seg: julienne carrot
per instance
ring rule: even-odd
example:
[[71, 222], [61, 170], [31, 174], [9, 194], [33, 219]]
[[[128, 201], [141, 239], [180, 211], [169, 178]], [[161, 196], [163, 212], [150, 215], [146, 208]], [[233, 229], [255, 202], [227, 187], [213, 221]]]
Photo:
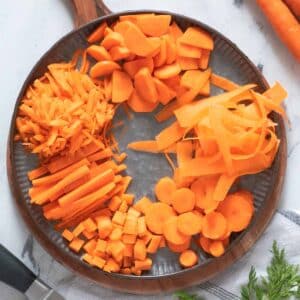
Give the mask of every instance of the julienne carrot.
[[[271, 1], [265, 0], [256, 0], [259, 6], [265, 15], [275, 31], [284, 44], [286, 45], [299, 62], [300, 60], [300, 42], [299, 38], [300, 32], [300, 24], [296, 18], [289, 9], [287, 5], [281, 0], [275, 0]], [[295, 10], [296, 6], [291, 3], [290, 4]], [[296, 8], [299, 9], [299, 4]]]
[[[215, 74], [209, 67], [209, 60], [214, 47], [214, 41], [209, 33], [197, 27], [187, 27], [183, 32], [169, 15], [141, 14], [122, 16], [112, 25], [102, 23], [87, 39], [89, 45], [86, 49], [78, 50], [70, 62], [51, 64], [44, 76], [34, 81], [22, 100], [16, 122], [17, 128], [16, 140], [20, 140], [31, 152], [39, 155], [41, 165], [27, 174], [33, 186], [28, 190], [32, 205], [41, 205], [44, 216], [47, 220], [56, 222], [55, 229], [59, 230], [73, 252], [83, 253], [82, 260], [94, 267], [109, 272], [140, 275], [152, 267], [152, 260], [147, 256], [156, 254], [163, 246], [178, 254], [179, 264], [185, 269], [198, 263], [198, 255], [191, 248], [195, 236], [198, 246], [208, 255], [219, 258], [226, 250], [232, 233], [245, 230], [250, 223], [254, 213], [253, 194], [243, 189], [231, 194], [231, 187], [239, 177], [260, 172], [271, 166], [280, 143], [276, 135], [275, 124], [268, 116], [272, 111], [286, 117], [281, 104], [288, 94], [278, 82], [262, 94], [254, 92], [255, 84], [240, 86], [227, 78]], [[121, 152], [111, 129], [124, 124], [112, 124], [115, 112], [120, 104], [137, 113], [151, 112], [161, 105], [165, 106], [154, 116], [159, 123], [174, 117], [174, 121], [150, 140], [130, 142], [127, 147], [132, 150], [165, 155], [172, 168], [173, 174], [157, 179], [154, 190], [155, 199], [143, 197], [134, 203], [135, 195], [127, 191], [133, 178], [125, 174], [127, 153]], [[211, 84], [225, 91], [216, 96], [210, 96]], [[270, 16], [275, 12], [263, 4]]]

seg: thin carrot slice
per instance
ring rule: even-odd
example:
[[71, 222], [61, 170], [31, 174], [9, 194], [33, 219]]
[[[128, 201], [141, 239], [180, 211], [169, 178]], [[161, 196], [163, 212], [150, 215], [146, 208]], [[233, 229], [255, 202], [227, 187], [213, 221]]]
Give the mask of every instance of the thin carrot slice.
[[163, 177], [156, 183], [155, 188], [155, 194], [158, 200], [162, 202], [170, 205], [172, 200], [172, 195], [176, 190], [176, 185], [174, 181], [169, 177]]
[[112, 75], [112, 102], [117, 103], [123, 102], [129, 99], [129, 98], [133, 91], [133, 85], [131, 79], [127, 73], [117, 70], [115, 70]]
[[181, 245], [187, 242], [190, 238], [190, 236], [183, 234], [179, 231], [178, 232], [177, 223], [178, 217], [176, 216], [171, 216], [164, 222], [163, 227], [163, 234], [167, 241], [172, 243], [173, 244], [177, 245]]
[[168, 205], [164, 203], [158, 202], [160, 203], [154, 203], [146, 210], [145, 214], [145, 218], [148, 229], [152, 232], [156, 234], [162, 234], [163, 232], [163, 227], [165, 222], [171, 217], [175, 215], [175, 213], [173, 209]]
[[210, 79], [211, 83], [216, 86], [226, 91], [231, 91], [239, 87], [239, 85], [233, 82], [226, 78], [216, 74], [212, 73]]
[[181, 213], [183, 213], [191, 211], [194, 209], [196, 200], [195, 195], [190, 189], [186, 188], [182, 188], [178, 189], [172, 194], [171, 199], [171, 203], [176, 212]]
[[202, 217], [193, 213], [194, 212], [187, 212], [182, 214], [181, 214], [178, 216], [177, 223], [178, 230], [182, 233], [186, 235], [192, 235], [200, 233], [202, 225]]
[[194, 266], [198, 261], [198, 257], [196, 253], [192, 250], [184, 250], [186, 251], [182, 252], [179, 258], [179, 261], [182, 266], [186, 268]]
[[204, 216], [202, 220], [202, 234], [206, 237], [212, 239], [217, 239], [224, 235], [227, 229], [227, 222], [225, 218], [221, 213], [217, 212], [210, 212], [210, 213]]
[[156, 141], [149, 140], [145, 140], [143, 141], [139, 141], [133, 142], [128, 144], [127, 147], [132, 150], [146, 152], [154, 153], [158, 153], [159, 151], [158, 146]]
[[157, 142], [158, 149], [161, 150], [165, 149], [170, 146], [174, 143], [178, 141], [183, 135], [185, 131], [184, 129], [179, 126], [178, 122], [175, 122], [166, 128], [158, 134], [155, 138]]

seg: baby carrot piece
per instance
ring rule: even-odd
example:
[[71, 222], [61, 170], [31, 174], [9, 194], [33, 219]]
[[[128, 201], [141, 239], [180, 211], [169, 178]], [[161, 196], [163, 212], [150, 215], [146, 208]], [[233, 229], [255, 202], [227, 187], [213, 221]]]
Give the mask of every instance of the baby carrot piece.
[[201, 231], [202, 223], [202, 217], [199, 215], [197, 215], [192, 212], [187, 212], [178, 216], [177, 223], [178, 230], [182, 233], [186, 235], [192, 235], [197, 234]]
[[170, 242], [176, 245], [180, 245], [186, 243], [190, 236], [183, 234], [179, 231], [177, 226], [178, 218], [177, 216], [171, 216], [164, 222], [163, 227], [163, 232], [164, 236], [168, 242]]
[[172, 195], [176, 190], [176, 185], [174, 181], [169, 177], [164, 177], [160, 179], [155, 186], [155, 194], [158, 200], [165, 203], [171, 205]]
[[194, 192], [190, 191], [192, 190], [188, 188], [182, 188], [178, 189], [172, 194], [171, 199], [171, 203], [176, 212], [181, 213], [183, 213], [188, 212], [193, 210], [195, 206], [196, 198]]
[[175, 215], [175, 213], [173, 209], [168, 205], [164, 203], [154, 203], [146, 210], [145, 214], [145, 218], [148, 229], [152, 232], [156, 234], [162, 234], [163, 232], [163, 227], [165, 222], [171, 217]]
[[196, 253], [192, 250], [184, 250], [186, 251], [182, 252], [179, 258], [179, 261], [182, 266], [186, 268], [194, 266], [198, 261], [198, 257]]
[[221, 213], [217, 212], [210, 212], [210, 213], [204, 216], [202, 220], [202, 234], [206, 237], [212, 239], [218, 239], [224, 235], [227, 229], [227, 221], [223, 215]]

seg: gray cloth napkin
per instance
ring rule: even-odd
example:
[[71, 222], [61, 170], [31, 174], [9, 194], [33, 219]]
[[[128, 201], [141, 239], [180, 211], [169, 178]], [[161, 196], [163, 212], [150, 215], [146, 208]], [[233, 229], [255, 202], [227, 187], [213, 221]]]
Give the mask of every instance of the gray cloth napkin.
[[[186, 289], [186, 291], [203, 296], [206, 299], [215, 299], [230, 300], [239, 299], [241, 285], [247, 282], [249, 271], [252, 265], [256, 268], [258, 275], [265, 275], [266, 267], [271, 258], [270, 250], [274, 239], [276, 239], [280, 248], [285, 248], [286, 255], [290, 263], [296, 264], [300, 264], [300, 252], [299, 248], [300, 242], [300, 216], [292, 212], [282, 211], [278, 211], [262, 236], [250, 251], [246, 255], [227, 270], [208, 282]], [[101, 299], [140, 300], [175, 299], [172, 294], [164, 294], [149, 296], [144, 296], [120, 293], [99, 287], [98, 285], [75, 276], [71, 276], [61, 281], [57, 287], [58, 291], [64, 295], [67, 300], [96, 300]]]

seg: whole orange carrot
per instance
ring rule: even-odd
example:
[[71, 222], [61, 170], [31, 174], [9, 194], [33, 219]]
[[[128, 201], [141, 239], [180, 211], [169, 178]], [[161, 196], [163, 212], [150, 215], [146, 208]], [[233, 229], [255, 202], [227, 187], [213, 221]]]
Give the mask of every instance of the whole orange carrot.
[[299, 62], [300, 60], [300, 24], [288, 8], [283, 2], [282, 0], [257, 0], [257, 2], [263, 12], [266, 16], [279, 37], [285, 44], [290, 50]]
[[285, 2], [292, 11], [296, 16], [300, 17], [300, 0], [285, 0]]

